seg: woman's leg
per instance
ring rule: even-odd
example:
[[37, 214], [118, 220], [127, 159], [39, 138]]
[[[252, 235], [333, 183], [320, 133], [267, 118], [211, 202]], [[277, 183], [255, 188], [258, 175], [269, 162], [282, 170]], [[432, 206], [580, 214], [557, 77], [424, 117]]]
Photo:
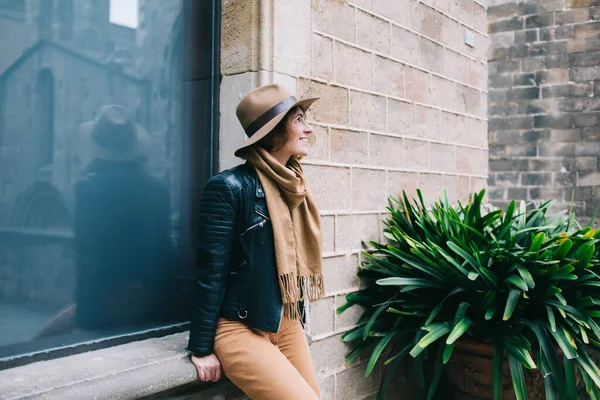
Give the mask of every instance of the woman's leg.
[[318, 398], [313, 389], [293, 365], [271, 341], [272, 336], [267, 333], [252, 329], [239, 322], [220, 319], [215, 338], [215, 353], [220, 361], [226, 376], [253, 400], [317, 400]]
[[296, 320], [292, 321], [284, 320], [280, 330], [276, 335], [277, 340], [276, 343], [283, 354], [297, 370], [314, 391], [318, 398], [321, 398], [320, 390], [311, 357], [305, 333], [300, 322]]

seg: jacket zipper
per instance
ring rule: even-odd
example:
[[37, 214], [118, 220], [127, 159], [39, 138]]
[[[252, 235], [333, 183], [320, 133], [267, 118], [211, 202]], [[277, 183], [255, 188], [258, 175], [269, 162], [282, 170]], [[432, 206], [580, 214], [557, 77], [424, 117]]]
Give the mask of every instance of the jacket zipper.
[[258, 227], [262, 228], [266, 223], [266, 220], [264, 220], [257, 223], [255, 224], [246, 229], [245, 232], [242, 233], [242, 235], [244, 235], [250, 231]]
[[237, 271], [241, 268], [247, 264], [247, 260], [244, 260], [244, 261], [234, 268], [230, 273], [232, 275], [237, 274]]

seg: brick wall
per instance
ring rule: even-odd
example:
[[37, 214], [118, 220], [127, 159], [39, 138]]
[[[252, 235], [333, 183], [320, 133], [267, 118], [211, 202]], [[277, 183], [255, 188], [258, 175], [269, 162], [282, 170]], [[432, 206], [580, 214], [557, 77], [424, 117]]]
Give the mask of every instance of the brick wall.
[[600, 0], [544, 0], [528, 2], [509, 2], [495, 0], [489, 9], [489, 29], [491, 40], [489, 59], [489, 112], [490, 172], [489, 185], [492, 198], [499, 204], [504, 204], [512, 198], [538, 202], [542, 200], [557, 199], [557, 208], [566, 209], [574, 193], [576, 214], [584, 220], [592, 214], [597, 203], [596, 187], [600, 185], [598, 169], [598, 156], [600, 152], [600, 56]]
[[[412, 194], [419, 186], [430, 199], [436, 198], [444, 187], [452, 200], [467, 198], [468, 194], [486, 186], [488, 162], [487, 139], [487, 56], [486, 9], [484, 4], [470, 0], [445, 1], [389, 0], [292, 0], [268, 2], [223, 0], [223, 9], [220, 156], [222, 170], [238, 163], [231, 153], [245, 139], [234, 112], [237, 101], [253, 87], [275, 81], [283, 82], [300, 96], [321, 96], [309, 115], [317, 136], [317, 143], [304, 165], [322, 212], [324, 236], [324, 268], [327, 297], [311, 305], [311, 349], [325, 399], [364, 399], [376, 393], [381, 371], [377, 371], [369, 378], [364, 377], [365, 360], [346, 367], [343, 357], [349, 349], [339, 339], [355, 323], [361, 310], [352, 309], [338, 316], [334, 308], [344, 303], [345, 295], [360, 288], [356, 276], [362, 240], [380, 240], [388, 194], [398, 196], [404, 188]], [[466, 46], [464, 39], [467, 29], [474, 34], [475, 47]], [[409, 397], [406, 386], [395, 391]]]

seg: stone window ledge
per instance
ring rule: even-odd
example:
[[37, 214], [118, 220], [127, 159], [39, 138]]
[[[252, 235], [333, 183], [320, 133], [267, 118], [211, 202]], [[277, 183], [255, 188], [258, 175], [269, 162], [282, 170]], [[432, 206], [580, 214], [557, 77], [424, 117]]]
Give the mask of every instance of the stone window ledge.
[[0, 372], [0, 399], [9, 400], [37, 398], [50, 399], [137, 399], [141, 397], [150, 396], [197, 382], [196, 371], [189, 359], [189, 354], [185, 349], [189, 334], [185, 332], [158, 338], [154, 338], [51, 360], [38, 362], [5, 370]]

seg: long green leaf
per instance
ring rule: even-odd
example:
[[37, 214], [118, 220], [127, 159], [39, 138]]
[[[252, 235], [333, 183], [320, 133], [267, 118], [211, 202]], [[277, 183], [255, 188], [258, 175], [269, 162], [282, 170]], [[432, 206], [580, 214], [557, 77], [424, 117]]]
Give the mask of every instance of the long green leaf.
[[462, 336], [473, 324], [471, 320], [467, 318], [463, 318], [459, 323], [455, 325], [450, 334], [446, 340], [446, 344], [452, 344]]
[[[385, 374], [380, 386], [377, 396], [376, 400], [384, 400], [384, 397], [387, 390], [403, 360], [403, 357], [397, 357], [386, 369]], [[404, 348], [406, 351], [405, 356], [410, 348], [410, 344]], [[387, 360], [385, 364], [388, 364]], [[402, 352], [398, 353], [401, 354]]]
[[433, 324], [435, 325], [413, 348], [410, 353], [411, 356], [414, 357], [418, 356], [423, 350], [440, 338], [449, 332], [451, 328], [448, 322], [443, 323]]
[[508, 358], [515, 395], [517, 400], [526, 400], [526, 392], [525, 381], [522, 367], [524, 366], [514, 357], [509, 353]]
[[429, 384], [429, 388], [427, 398], [427, 400], [431, 400], [435, 394], [442, 374], [443, 369], [442, 354], [444, 348], [444, 344], [439, 343], [435, 358], [433, 361], [434, 365], [434, 369], [432, 378]]
[[373, 370], [381, 354], [387, 345], [397, 333], [395, 330], [393, 330], [380, 340], [373, 351], [370, 358], [365, 372], [365, 376], [369, 376]]
[[536, 288], [535, 287], [535, 282], [532, 275], [531, 274], [525, 267], [521, 266], [520, 266], [516, 268], [521, 277], [525, 282], [530, 289]]
[[364, 328], [363, 335], [363, 340], [366, 340], [369, 335], [370, 332], [373, 325], [376, 321], [380, 314], [386, 310], [388, 306], [388, 304], [382, 304], [382, 305], [378, 307], [376, 311], [373, 314], [367, 323]]
[[510, 289], [509, 293], [504, 311], [503, 318], [504, 321], [509, 320], [517, 306], [520, 295], [520, 291], [516, 289]]
[[600, 371], [594, 363], [589, 357], [586, 350], [579, 351], [579, 357], [576, 359], [579, 364], [589, 376], [593, 380], [597, 387], [600, 387]]
[[520, 277], [516, 275], [511, 275], [505, 279], [505, 282], [511, 284], [519, 289], [520, 289], [525, 292], [529, 290], [529, 288], [525, 281]]
[[446, 300], [455, 295], [464, 291], [464, 289], [460, 287], [456, 287], [458, 288], [453, 289], [448, 295], [443, 298], [440, 302], [431, 312], [427, 320], [426, 319], [425, 325], [430, 325], [435, 319], [441, 310], [446, 301]]
[[[577, 389], [575, 367], [575, 361], [566, 357], [563, 357], [563, 360], [565, 372], [566, 393], [567, 393], [566, 400], [577, 400], [578, 396]], [[559, 380], [562, 377], [558, 377]]]

